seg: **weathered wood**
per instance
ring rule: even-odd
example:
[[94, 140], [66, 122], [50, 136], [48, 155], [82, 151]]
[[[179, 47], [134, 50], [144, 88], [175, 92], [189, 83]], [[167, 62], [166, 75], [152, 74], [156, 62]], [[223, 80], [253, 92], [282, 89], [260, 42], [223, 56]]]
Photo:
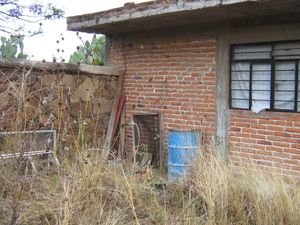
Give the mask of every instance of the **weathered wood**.
[[120, 98], [118, 107], [116, 115], [114, 125], [113, 132], [112, 134], [114, 138], [121, 118], [121, 114], [124, 106], [125, 105], [126, 97], [127, 96], [122, 95]]
[[102, 155], [102, 159], [105, 160], [108, 158], [110, 150], [111, 150], [111, 144], [114, 126], [115, 120], [116, 115], [120, 99], [122, 91], [123, 83], [125, 72], [126, 71], [121, 71], [119, 77], [116, 92], [115, 92], [113, 105], [111, 114], [107, 131], [104, 145]]
[[163, 119], [163, 115], [161, 114], [159, 114], [159, 136], [160, 134], [159, 141], [159, 162], [160, 168], [162, 168], [165, 166], [163, 165], [164, 159], [164, 132]]
[[125, 141], [125, 109], [124, 107], [121, 114], [120, 129], [120, 137], [119, 142], [118, 157], [119, 159], [123, 159], [124, 155]]
[[91, 65], [81, 64], [79, 65], [79, 69], [82, 73], [83, 72], [91, 74], [99, 74], [106, 75], [119, 76], [120, 71], [119, 70], [117, 67], [109, 66], [99, 66]]
[[78, 65], [66, 63], [42, 62], [40, 61], [22, 60], [16, 60], [0, 59], [0, 68], [32, 68], [36, 70], [49, 71], [59, 72], [76, 73], [81, 72], [87, 74], [101, 75], [114, 76], [119, 76], [120, 72], [119, 68], [118, 67], [110, 66], [102, 66], [90, 65], [80, 64]]

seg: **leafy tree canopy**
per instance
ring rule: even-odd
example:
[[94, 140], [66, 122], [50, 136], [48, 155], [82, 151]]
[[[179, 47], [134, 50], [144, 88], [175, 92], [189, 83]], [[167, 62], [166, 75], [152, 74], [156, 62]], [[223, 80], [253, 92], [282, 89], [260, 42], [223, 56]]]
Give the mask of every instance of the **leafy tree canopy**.
[[[10, 35], [23, 35], [25, 34], [34, 35], [42, 32], [41, 28], [42, 24], [41, 21], [48, 20], [62, 18], [64, 14], [64, 11], [56, 7], [50, 3], [46, 4], [34, 3], [28, 4], [29, 1], [15, 0], [0, 0], [0, 31], [6, 33]], [[26, 29], [26, 26], [32, 23], [39, 23], [39, 28], [34, 31]]]

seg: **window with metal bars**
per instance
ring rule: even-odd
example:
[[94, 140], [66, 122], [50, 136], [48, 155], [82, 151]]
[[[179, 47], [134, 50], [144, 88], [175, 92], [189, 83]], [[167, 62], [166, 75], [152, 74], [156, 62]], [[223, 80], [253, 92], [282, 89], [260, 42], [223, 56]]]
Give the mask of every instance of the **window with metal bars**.
[[291, 42], [281, 42], [262, 44], [238, 45], [231, 46], [230, 99], [230, 107], [234, 109], [248, 109], [257, 112], [263, 110], [300, 112], [300, 80], [299, 76], [300, 62], [300, 41], [295, 41]]

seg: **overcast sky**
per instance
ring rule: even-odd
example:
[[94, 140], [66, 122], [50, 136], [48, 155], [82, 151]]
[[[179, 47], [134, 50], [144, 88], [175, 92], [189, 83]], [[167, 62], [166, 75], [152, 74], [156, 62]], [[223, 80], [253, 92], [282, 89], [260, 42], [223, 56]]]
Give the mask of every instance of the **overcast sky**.
[[[59, 58], [63, 58], [68, 61], [70, 54], [76, 50], [76, 46], [80, 45], [80, 41], [76, 36], [75, 32], [66, 31], [66, 19], [60, 20], [43, 22], [43, 27], [44, 33], [35, 37], [28, 38], [25, 42], [25, 52], [30, 55], [30, 59], [35, 60], [41, 60], [46, 59], [47, 61], [51, 61], [53, 57]], [[101, 11], [123, 6], [127, 2], [136, 2], [136, 3], [148, 1], [149, 0], [85, 0], [81, 1], [77, 0], [76, 1], [72, 0], [42, 0], [38, 1], [32, 1], [33, 2], [53, 3], [59, 8], [64, 9], [66, 17], [71, 16]], [[91, 39], [91, 35], [86, 35], [82, 35], [83, 40]], [[57, 53], [57, 49], [63, 49], [64, 53], [58, 52]], [[64, 37], [64, 41], [60, 41], [62, 36]], [[30, 2], [31, 0], [26, 0], [26, 3]], [[59, 44], [56, 43], [57, 40], [60, 40]]]

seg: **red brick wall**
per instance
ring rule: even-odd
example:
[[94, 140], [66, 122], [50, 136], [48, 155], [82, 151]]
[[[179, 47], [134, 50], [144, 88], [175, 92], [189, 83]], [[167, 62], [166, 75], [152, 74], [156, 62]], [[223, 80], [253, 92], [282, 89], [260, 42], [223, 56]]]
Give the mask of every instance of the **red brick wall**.
[[229, 137], [231, 159], [235, 162], [240, 162], [259, 165], [260, 167], [272, 169], [280, 173], [300, 177], [300, 113], [294, 113], [264, 112], [257, 114], [250, 111], [240, 110], [231, 110], [231, 117]]
[[[206, 144], [210, 143], [212, 135], [215, 133], [216, 97], [216, 74], [215, 69], [216, 45], [215, 40], [207, 39], [202, 40], [186, 41], [177, 42], [173, 41], [168, 41], [156, 43], [142, 43], [112, 44], [110, 53], [111, 59], [111, 63], [120, 65], [126, 63], [126, 72], [123, 89], [127, 97], [126, 108], [126, 122], [130, 122], [134, 113], [159, 113], [163, 115], [163, 120], [165, 143], [164, 148], [167, 153], [167, 144], [168, 130], [174, 129], [179, 130], [192, 130], [196, 129], [202, 132]], [[129, 126], [126, 131], [126, 143], [129, 150], [132, 148], [131, 137], [132, 130]]]
[[[216, 53], [216, 41], [212, 39], [200, 39], [192, 41], [169, 41], [149, 43], [136, 42], [124, 44], [113, 43], [111, 47], [111, 60], [112, 64], [122, 65], [126, 62], [126, 72], [124, 84], [124, 90], [127, 97], [126, 110], [126, 122], [129, 123], [132, 119], [132, 115], [136, 113], [159, 113], [163, 115], [165, 160], [167, 156], [167, 144], [168, 130], [200, 130], [203, 135], [203, 144], [209, 145], [216, 130], [215, 118], [216, 114], [216, 65], [215, 61]], [[264, 112], [258, 114], [245, 110], [230, 110], [229, 143], [230, 159], [234, 162], [240, 162], [257, 165], [261, 167], [274, 169], [279, 173], [296, 176], [300, 176], [300, 114], [294, 113]], [[126, 144], [128, 151], [132, 150], [132, 128], [126, 127]]]

